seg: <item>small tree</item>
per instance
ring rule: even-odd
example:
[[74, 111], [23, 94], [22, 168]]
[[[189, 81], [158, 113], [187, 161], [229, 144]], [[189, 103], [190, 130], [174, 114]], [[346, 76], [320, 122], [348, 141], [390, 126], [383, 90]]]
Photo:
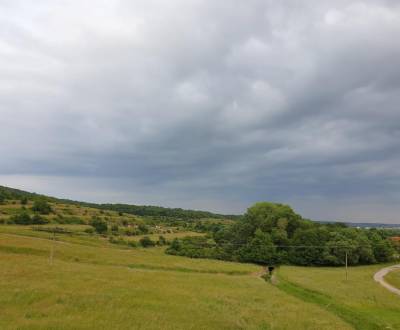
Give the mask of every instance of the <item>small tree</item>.
[[155, 242], [151, 240], [148, 236], [144, 236], [146, 237], [141, 238], [139, 242], [141, 246], [145, 248], [150, 247], [151, 247], [155, 246]]
[[5, 197], [2, 195], [0, 195], [0, 205], [4, 204], [5, 201]]
[[97, 217], [95, 217], [91, 220], [90, 224], [94, 229], [97, 233], [101, 234], [106, 233], [108, 229], [107, 224], [105, 221]]
[[27, 205], [28, 204], [28, 200], [27, 197], [22, 197], [20, 201], [20, 204], [23, 205]]
[[52, 211], [52, 209], [50, 205], [44, 200], [38, 200], [34, 202], [32, 209], [35, 212], [39, 212], [37, 213], [42, 214], [46, 215], [51, 213]]
[[32, 219], [31, 218], [27, 212], [22, 212], [15, 215], [10, 220], [16, 224], [21, 225], [28, 225], [32, 223]]

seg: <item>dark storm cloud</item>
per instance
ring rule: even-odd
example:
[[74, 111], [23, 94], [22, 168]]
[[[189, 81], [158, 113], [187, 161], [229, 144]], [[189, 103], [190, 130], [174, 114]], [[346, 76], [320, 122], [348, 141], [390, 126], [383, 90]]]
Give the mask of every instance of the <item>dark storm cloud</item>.
[[0, 5], [0, 71], [1, 153], [0, 172], [2, 182], [47, 193], [90, 200], [147, 203], [210, 209], [227, 212], [241, 212], [249, 204], [258, 200], [270, 200], [291, 203], [306, 216], [329, 219], [340, 218], [398, 221], [400, 194], [400, 110], [400, 44], [396, 42], [400, 29], [400, 8], [396, 1], [199, 1], [154, 1], [40, 1], [30, 4], [25, 1], [3, 1]]

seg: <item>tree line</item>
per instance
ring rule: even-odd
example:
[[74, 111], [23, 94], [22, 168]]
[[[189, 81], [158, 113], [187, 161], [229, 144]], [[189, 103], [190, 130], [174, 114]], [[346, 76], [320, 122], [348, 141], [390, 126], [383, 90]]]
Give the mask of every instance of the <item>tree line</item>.
[[166, 252], [170, 254], [199, 258], [211, 258], [268, 265], [286, 264], [324, 266], [337, 266], [344, 265], [346, 253], [349, 265], [371, 264], [390, 261], [399, 253], [398, 248], [388, 239], [389, 233], [384, 230], [351, 228], [342, 223], [330, 224], [323, 224], [304, 219], [286, 205], [263, 202], [249, 208], [243, 218], [229, 226], [222, 226], [205, 237], [190, 237], [174, 240]]

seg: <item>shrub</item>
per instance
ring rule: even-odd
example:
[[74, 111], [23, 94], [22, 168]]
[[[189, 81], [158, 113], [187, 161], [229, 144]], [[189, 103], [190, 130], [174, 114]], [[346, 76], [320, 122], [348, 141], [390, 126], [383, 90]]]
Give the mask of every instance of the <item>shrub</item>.
[[51, 213], [52, 211], [51, 206], [44, 200], [38, 200], [34, 202], [32, 209], [35, 212], [46, 215]]
[[168, 244], [167, 243], [167, 241], [165, 237], [161, 235], [160, 234], [159, 239], [157, 243], [157, 245], [161, 245], [160, 246]]
[[89, 234], [93, 234], [95, 231], [93, 227], [88, 227], [90, 228], [87, 228], [83, 231]]
[[31, 222], [33, 224], [39, 224], [37, 225], [43, 224], [47, 224], [49, 221], [48, 220], [41, 217], [40, 215], [36, 214], [32, 217]]
[[22, 197], [20, 201], [20, 204], [23, 205], [27, 205], [28, 204], [28, 200], [27, 197]]
[[149, 238], [151, 237], [146, 236], [142, 238], [141, 238], [139, 242], [141, 246], [145, 248], [150, 247], [152, 247], [156, 245], [156, 243]]
[[11, 216], [11, 221], [16, 224], [21, 225], [27, 225], [32, 224], [32, 220], [28, 213], [24, 212], [22, 212], [17, 214], [12, 217]]
[[97, 217], [95, 217], [91, 220], [90, 224], [94, 229], [97, 233], [101, 234], [106, 233], [108, 229], [107, 224], [105, 221]]

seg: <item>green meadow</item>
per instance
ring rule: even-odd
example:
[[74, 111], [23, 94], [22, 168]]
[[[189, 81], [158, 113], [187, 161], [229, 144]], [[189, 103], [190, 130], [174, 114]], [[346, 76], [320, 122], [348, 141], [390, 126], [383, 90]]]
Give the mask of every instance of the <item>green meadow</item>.
[[122, 249], [99, 237], [72, 236], [58, 235], [54, 241], [51, 234], [32, 230], [27, 227], [13, 226], [0, 226], [0, 329], [218, 329], [294, 329], [351, 329], [352, 327], [337, 316], [312, 303], [306, 303], [260, 278], [259, 274], [261, 270], [259, 266], [210, 260], [193, 259], [165, 255], [162, 247]]
[[400, 289], [400, 270], [396, 270], [396, 271], [391, 272], [385, 276], [385, 281], [386, 281], [392, 285]]
[[[197, 259], [165, 254], [166, 245], [159, 244], [146, 248], [139, 243], [145, 235], [155, 242], [162, 235], [167, 242], [187, 236], [205, 235], [189, 225], [177, 225], [174, 221], [159, 223], [150, 218], [74, 205], [51, 203], [52, 213], [41, 216], [49, 223], [38, 225], [11, 225], [13, 215], [23, 210], [33, 215], [31, 201], [23, 208], [18, 201], [9, 201], [0, 206], [0, 330], [56, 329], [289, 329], [304, 330], [355, 329], [359, 330], [400, 329], [400, 298], [373, 281], [373, 274], [385, 265], [350, 267], [347, 280], [343, 267], [305, 267], [283, 266], [277, 269], [272, 280], [264, 279], [265, 269], [259, 265], [208, 259]], [[94, 216], [108, 222], [108, 232], [104, 234], [93, 233], [90, 221]], [[400, 271], [388, 275], [386, 279], [394, 285], [400, 286]], [[112, 225], [118, 225], [117, 231], [111, 232]], [[226, 221], [213, 219], [216, 224]], [[136, 231], [142, 227], [146, 234]], [[125, 243], [114, 243], [120, 239]], [[124, 244], [131, 241], [135, 244]]]

